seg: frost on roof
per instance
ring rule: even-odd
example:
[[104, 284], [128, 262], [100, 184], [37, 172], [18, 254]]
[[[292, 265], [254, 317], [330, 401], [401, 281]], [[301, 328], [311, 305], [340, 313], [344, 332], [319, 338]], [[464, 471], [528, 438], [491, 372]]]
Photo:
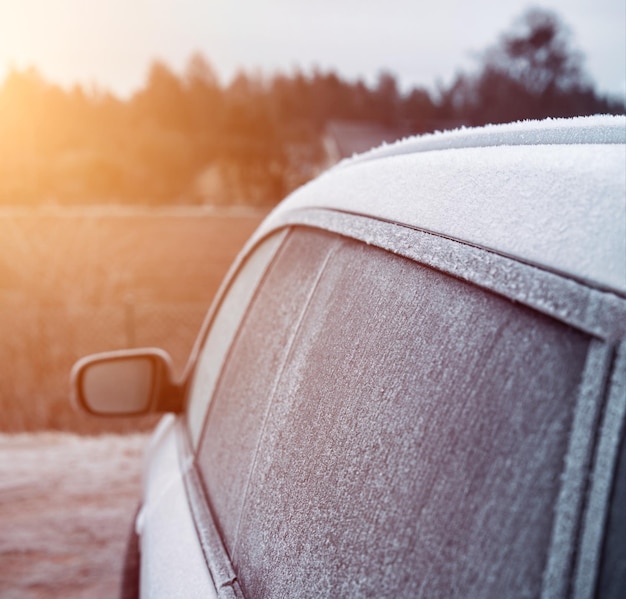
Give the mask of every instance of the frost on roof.
[[511, 145], [594, 144], [626, 144], [626, 116], [597, 115], [589, 117], [579, 117], [563, 119], [530, 120], [498, 125], [488, 125], [476, 128], [460, 128], [452, 131], [438, 132], [404, 139], [392, 144], [384, 144], [369, 151], [340, 162], [339, 167], [369, 160], [410, 153], [459, 148]]
[[520, 123], [431, 135], [377, 150], [343, 163], [296, 191], [269, 218], [257, 234], [267, 232], [284, 213], [298, 209], [321, 208], [359, 214], [406, 225], [459, 240], [587, 281], [598, 286], [626, 293], [626, 117], [593, 117]]

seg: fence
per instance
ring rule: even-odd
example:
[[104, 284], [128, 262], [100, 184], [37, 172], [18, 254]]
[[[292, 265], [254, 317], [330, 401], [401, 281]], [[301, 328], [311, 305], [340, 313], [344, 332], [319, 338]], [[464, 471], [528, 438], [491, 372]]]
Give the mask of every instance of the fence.
[[120, 431], [149, 426], [155, 420], [127, 419], [117, 420], [96, 418], [74, 412], [69, 402], [69, 374], [74, 361], [87, 354], [123, 348], [153, 346], [165, 349], [172, 357], [176, 373], [181, 374], [200, 327], [208, 306], [200, 303], [143, 303], [127, 301], [119, 304], [99, 305], [48, 304], [40, 303], [0, 306], [0, 430], [12, 432], [48, 428], [85, 432]]

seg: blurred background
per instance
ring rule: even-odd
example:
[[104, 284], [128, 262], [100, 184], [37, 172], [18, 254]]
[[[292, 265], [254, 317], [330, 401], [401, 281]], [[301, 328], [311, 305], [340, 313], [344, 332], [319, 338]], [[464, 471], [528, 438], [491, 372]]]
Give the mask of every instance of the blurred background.
[[91, 1], [83, 0], [0, 0], [0, 431], [55, 429], [89, 432], [135, 428], [138, 422], [102, 422], [72, 413], [68, 400], [68, 372], [74, 360], [88, 352], [157, 344], [172, 353], [180, 373], [206, 309], [233, 257], [268, 210], [289, 192], [343, 158], [385, 142], [420, 133], [522, 119], [626, 112], [626, 4], [621, 0], [551, 0], [535, 7], [515, 0], [413, 2], [409, 0], [361, 1], [213, 0]]
[[232, 3], [225, 0], [154, 0], [147, 2], [64, 0], [1, 0], [0, 22], [0, 164], [0, 205], [63, 205], [115, 203], [149, 205], [190, 204], [268, 206], [339, 159], [385, 140], [442, 129], [526, 119], [624, 111], [626, 92], [626, 4], [621, 0], [551, 0], [544, 9], [515, 2], [441, 0], [427, 4], [405, 0], [321, 2], [267, 0]]

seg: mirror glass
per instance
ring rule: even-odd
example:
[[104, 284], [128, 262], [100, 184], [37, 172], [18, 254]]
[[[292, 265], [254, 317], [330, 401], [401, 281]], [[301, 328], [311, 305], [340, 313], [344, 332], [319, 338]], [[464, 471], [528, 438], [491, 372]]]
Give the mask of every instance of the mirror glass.
[[82, 380], [82, 394], [87, 407], [94, 412], [102, 414], [130, 414], [142, 412], [148, 409], [150, 402], [154, 377], [154, 363], [148, 356], [106, 360], [93, 363], [84, 369]]

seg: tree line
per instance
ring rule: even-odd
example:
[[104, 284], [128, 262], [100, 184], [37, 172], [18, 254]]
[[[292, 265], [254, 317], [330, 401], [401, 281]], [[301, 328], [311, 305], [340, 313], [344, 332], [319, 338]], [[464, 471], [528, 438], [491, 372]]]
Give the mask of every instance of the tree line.
[[200, 53], [191, 57], [182, 73], [176, 73], [160, 60], [151, 65], [144, 86], [126, 100], [105, 91], [77, 86], [69, 90], [44, 80], [35, 69], [11, 70], [0, 87], [0, 204], [19, 205], [108, 203], [161, 204], [209, 202], [219, 204], [270, 205], [313, 176], [325, 165], [324, 135], [330, 122], [345, 121], [399, 128], [408, 133], [421, 133], [461, 125], [471, 126], [523, 119], [626, 112], [623, 100], [601, 96], [585, 72], [581, 53], [574, 47], [568, 30], [556, 13], [535, 9], [526, 12], [489, 48], [480, 55], [475, 71], [458, 73], [450, 85], [431, 90], [421, 86], [402, 93], [393, 72], [382, 72], [374, 85], [345, 80], [336, 73], [317, 70], [265, 76], [240, 72], [227, 86], [220, 82], [209, 62]]

